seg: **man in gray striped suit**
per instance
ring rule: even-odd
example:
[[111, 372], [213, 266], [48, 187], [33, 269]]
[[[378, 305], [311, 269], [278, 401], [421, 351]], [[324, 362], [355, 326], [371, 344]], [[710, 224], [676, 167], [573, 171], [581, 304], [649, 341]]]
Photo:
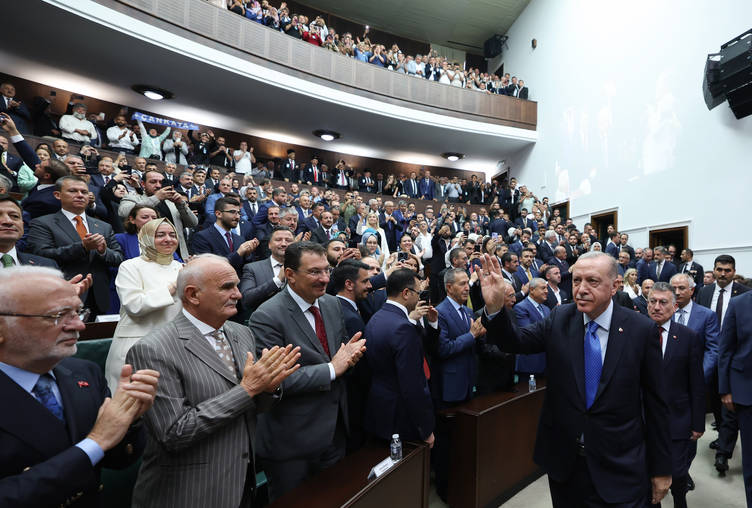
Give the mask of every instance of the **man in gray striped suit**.
[[291, 343], [299, 347], [301, 369], [283, 382], [285, 397], [274, 408], [259, 417], [257, 453], [269, 481], [269, 496], [272, 501], [295, 487], [306, 478], [334, 464], [344, 456], [349, 427], [346, 382], [342, 375], [360, 360], [365, 350], [365, 339], [360, 339], [360, 331], [349, 339], [338, 298], [325, 293], [329, 278], [329, 264], [324, 247], [314, 242], [297, 242], [289, 245], [285, 251], [284, 264], [287, 286], [263, 304], [252, 314], [249, 325], [257, 339], [257, 351]]
[[133, 507], [169, 507], [224, 508], [251, 507], [255, 482], [253, 443], [257, 413], [266, 410], [279, 398], [281, 382], [298, 368], [299, 348], [281, 347], [260, 350], [260, 359], [254, 360], [256, 346], [253, 334], [244, 326], [228, 321], [236, 312], [236, 304], [241, 299], [236, 271], [224, 258], [210, 253], [193, 258], [178, 275], [177, 290], [182, 299], [183, 310], [174, 320], [143, 338], [128, 352], [127, 359], [132, 365], [159, 369], [163, 376], [152, 409], [145, 416], [149, 438], [133, 496]]

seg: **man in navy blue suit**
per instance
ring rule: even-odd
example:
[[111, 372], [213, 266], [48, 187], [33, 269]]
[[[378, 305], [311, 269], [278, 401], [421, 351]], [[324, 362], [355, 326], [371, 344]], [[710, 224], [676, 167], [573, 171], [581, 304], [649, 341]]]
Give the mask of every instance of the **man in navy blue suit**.
[[418, 188], [419, 198], [427, 200], [432, 200], [434, 196], [434, 182], [431, 178], [430, 170], [424, 170], [424, 176], [419, 182]]
[[21, 101], [16, 99], [16, 91], [14, 85], [8, 82], [0, 84], [0, 113], [5, 113], [9, 115], [20, 133], [25, 134], [31, 133], [29, 126], [31, 119], [30, 113], [27, 107]]
[[[356, 333], [365, 331], [365, 323], [359, 309], [359, 303], [365, 300], [372, 288], [369, 273], [369, 266], [359, 261], [352, 259], [347, 259], [338, 264], [331, 273], [330, 291], [336, 294], [342, 309], [347, 334], [353, 337]], [[347, 380], [348, 400], [348, 408], [350, 431], [347, 440], [347, 451], [351, 452], [362, 446], [365, 441], [364, 419], [365, 405], [370, 385], [370, 373], [367, 362], [358, 362], [353, 368]], [[362, 336], [368, 342], [367, 336]]]
[[84, 328], [82, 307], [77, 288], [65, 281], [58, 270], [25, 266], [0, 269], [0, 394], [5, 407], [12, 407], [13, 411], [3, 411], [0, 419], [0, 506], [74, 506], [86, 508], [99, 507], [100, 467], [123, 468], [134, 462], [144, 449], [146, 435], [138, 420], [152, 406], [159, 373], [149, 370], [133, 372], [131, 365], [123, 366], [117, 391], [112, 398], [101, 370], [93, 362], [70, 358], [75, 352], [78, 335]]
[[534, 258], [534, 255], [532, 250], [528, 248], [523, 248], [520, 254], [520, 263], [515, 273], [515, 277], [519, 280], [520, 286], [527, 284], [534, 278], [538, 277], [538, 271], [531, 265]]
[[[485, 330], [480, 322], [480, 318], [474, 320], [472, 310], [466, 306], [470, 291], [469, 278], [464, 268], [449, 268], [444, 272], [443, 281], [447, 296], [437, 307], [439, 328], [439, 342], [433, 370], [432, 392], [437, 410], [458, 405], [472, 398], [478, 374], [478, 362], [476, 352], [476, 341], [485, 334]], [[446, 498], [448, 482], [449, 456], [450, 445], [448, 428], [440, 424], [436, 428], [437, 442], [433, 455], [437, 492], [442, 499]]]
[[[666, 398], [658, 327], [650, 320], [611, 301], [618, 287], [616, 260], [602, 252], [589, 252], [579, 258], [573, 270], [574, 304], [560, 305], [546, 318], [524, 328], [512, 325], [504, 308], [506, 285], [497, 258], [485, 255], [480, 275], [485, 306], [483, 317], [488, 339], [508, 353], [546, 353], [547, 392], [542, 408], [534, 455], [534, 459], [548, 475], [553, 506], [604, 506], [609, 503], [627, 506], [644, 506], [647, 501], [660, 502], [671, 485], [671, 444], [668, 403]], [[652, 485], [652, 493], [647, 500], [647, 485]]]
[[619, 251], [620, 251], [619, 247], [621, 242], [619, 232], [613, 231], [609, 233], [607, 242], [605, 246], [605, 252], [613, 257], [618, 260]]
[[672, 320], [677, 306], [674, 292], [668, 283], [658, 282], [653, 287], [648, 296], [648, 316], [659, 325], [661, 336], [659, 340], [662, 351], [664, 375], [667, 399], [671, 401], [669, 423], [671, 435], [672, 477], [671, 491], [675, 508], [686, 508], [686, 493], [688, 489], [689, 469], [696, 450], [696, 442], [704, 434], [705, 408], [705, 387], [702, 364], [703, 352], [702, 338], [689, 328]]
[[249, 261], [248, 257], [255, 251], [260, 241], [256, 238], [246, 241], [234, 231], [240, 219], [240, 203], [237, 199], [230, 197], [223, 197], [216, 201], [214, 209], [215, 222], [212, 226], [195, 233], [191, 237], [193, 254], [199, 254], [210, 253], [226, 257], [235, 270], [240, 273], [244, 263]]
[[561, 279], [561, 274], [558, 266], [548, 265], [545, 269], [542, 275], [547, 282], [547, 296], [545, 304], [549, 309], [553, 310], [554, 307], [565, 303], [569, 303], [569, 299], [570, 295], [560, 287]]
[[252, 223], [256, 226], [260, 226], [267, 223], [268, 207], [275, 206], [281, 209], [286, 207], [287, 194], [284, 188], [280, 187], [273, 189], [270, 200], [262, 204], [256, 214], [253, 218]]
[[433, 447], [435, 419], [428, 381], [431, 375], [426, 361], [421, 326], [418, 321], [424, 315], [428, 323], [425, 327], [429, 335], [437, 335], [438, 314], [434, 308], [426, 305], [419, 306], [419, 280], [413, 270], [402, 268], [393, 272], [387, 280], [387, 302], [371, 318], [365, 328], [368, 345], [365, 355], [372, 374], [371, 384], [366, 404], [365, 428], [368, 433], [383, 441], [389, 440], [393, 434], [398, 433], [403, 441], [423, 441]]
[[[548, 317], [551, 311], [545, 304], [548, 297], [548, 288], [546, 280], [536, 277], [529, 282], [529, 292], [526, 298], [515, 305], [513, 309], [518, 327], [524, 327], [543, 320]], [[515, 369], [521, 380], [527, 378], [532, 374], [538, 376], [545, 374], [546, 366], [546, 357], [545, 353], [537, 353], [535, 354], [521, 354], [517, 356], [516, 365]]]
[[747, 504], [752, 506], [752, 381], [749, 375], [752, 364], [752, 290], [730, 299], [720, 337], [719, 352], [719, 392], [725, 408], [736, 415], [741, 436], [743, 472]]
[[380, 213], [379, 223], [380, 227], [384, 230], [390, 253], [397, 251], [398, 241], [398, 237], [397, 233], [403, 229], [402, 225], [399, 221], [397, 216], [394, 212], [394, 204], [391, 200], [384, 203], [384, 211]]
[[669, 260], [668, 253], [665, 247], [659, 246], [653, 247], [653, 256], [654, 260], [648, 264], [641, 265], [639, 276], [639, 280], [651, 279], [655, 282], [668, 282], [677, 271], [675, 264]]

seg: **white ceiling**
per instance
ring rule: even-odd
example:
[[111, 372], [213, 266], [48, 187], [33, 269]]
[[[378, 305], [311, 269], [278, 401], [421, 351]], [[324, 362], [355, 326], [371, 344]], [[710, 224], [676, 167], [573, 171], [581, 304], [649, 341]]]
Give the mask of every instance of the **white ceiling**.
[[303, 0], [301, 3], [374, 28], [408, 38], [452, 47], [482, 55], [483, 42], [495, 34], [504, 35], [531, 0], [377, 0]]
[[[4, 24], [0, 54], [0, 72], [107, 101], [192, 122], [284, 142], [350, 154], [396, 161], [494, 173], [496, 163], [532, 142], [531, 140], [469, 132], [401, 120], [310, 97], [209, 64], [106, 27], [52, 6], [40, 0], [10, 3], [3, 13], [13, 19], [37, 19], [45, 22]], [[174, 92], [175, 99], [154, 103], [129, 88], [138, 83], [148, 83]], [[343, 134], [342, 139], [327, 144], [311, 134], [315, 129], [331, 129]], [[447, 151], [465, 153], [467, 158], [456, 163], [449, 163], [438, 155]]]

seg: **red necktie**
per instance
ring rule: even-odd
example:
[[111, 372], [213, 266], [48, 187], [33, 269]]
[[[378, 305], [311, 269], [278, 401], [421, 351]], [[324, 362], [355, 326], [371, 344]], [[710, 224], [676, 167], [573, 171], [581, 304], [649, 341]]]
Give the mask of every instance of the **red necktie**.
[[226, 232], [225, 234], [230, 252], [234, 252], [234, 246], [231, 234], [230, 232]]
[[317, 169], [314, 165], [313, 169], [314, 177], [314, 182], [317, 182], [318, 180], [318, 174]]
[[427, 380], [430, 380], [431, 374], [430, 375], [430, 370], [426, 359], [424, 355], [423, 362], [423, 368], [424, 374]]
[[316, 334], [327, 356], [331, 358], [326, 334], [325, 327], [322, 317], [318, 308], [314, 306], [310, 306], [309, 311], [314, 315]]

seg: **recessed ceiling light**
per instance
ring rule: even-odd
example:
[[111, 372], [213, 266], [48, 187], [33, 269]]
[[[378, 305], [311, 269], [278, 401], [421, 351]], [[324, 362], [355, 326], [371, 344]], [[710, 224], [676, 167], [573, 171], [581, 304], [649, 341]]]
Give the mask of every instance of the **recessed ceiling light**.
[[133, 85], [132, 89], [138, 93], [143, 95], [148, 98], [152, 100], [157, 100], [170, 99], [174, 97], [173, 93], [163, 89], [156, 87], [148, 85]]
[[327, 142], [332, 141], [341, 137], [341, 134], [337, 132], [328, 130], [316, 130], [312, 132], [316, 136]]
[[442, 157], [452, 162], [455, 162], [459, 160], [464, 158], [464, 154], [455, 152], [446, 152], [441, 154]]

